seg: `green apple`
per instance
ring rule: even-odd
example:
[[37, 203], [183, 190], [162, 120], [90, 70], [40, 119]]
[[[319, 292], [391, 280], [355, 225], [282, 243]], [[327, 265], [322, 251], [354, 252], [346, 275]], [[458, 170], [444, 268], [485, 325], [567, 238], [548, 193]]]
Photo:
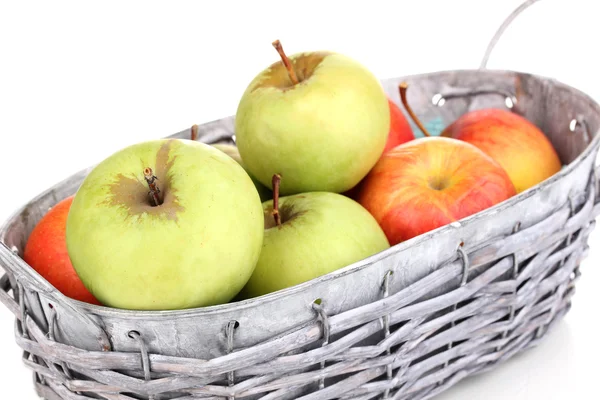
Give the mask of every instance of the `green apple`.
[[272, 199], [272, 193], [270, 189], [264, 185], [253, 176], [248, 170], [242, 160], [238, 149], [235, 145], [224, 143], [217, 143], [212, 145], [231, 157], [243, 167], [249, 175], [253, 182], [259, 194], [260, 198], [262, 202]]
[[241, 298], [255, 297], [293, 286], [321, 276], [361, 260], [389, 248], [389, 243], [383, 231], [370, 213], [354, 200], [340, 194], [328, 192], [308, 192], [278, 198], [276, 185], [274, 185], [274, 199], [263, 203], [265, 229], [262, 250], [254, 272], [241, 293]]
[[86, 287], [103, 304], [111, 307], [138, 310], [182, 309], [227, 303], [238, 293], [252, 274], [261, 250], [264, 228], [264, 220], [260, 198], [249, 176], [240, 165], [227, 155], [211, 146], [189, 140], [163, 139], [143, 142], [121, 149], [98, 164], [85, 179], [76, 194], [67, 219], [66, 236], [68, 252], [74, 267]]
[[243, 94], [237, 108], [235, 119], [236, 142], [247, 169], [268, 188], [273, 173], [282, 175], [281, 194], [286, 195], [313, 191], [346, 192], [361, 181], [383, 153], [390, 127], [390, 113], [387, 98], [378, 79], [365, 67], [353, 59], [338, 53], [324, 51], [294, 54], [287, 59], [279, 43], [275, 42], [283, 61], [275, 63], [258, 74], [251, 82]]

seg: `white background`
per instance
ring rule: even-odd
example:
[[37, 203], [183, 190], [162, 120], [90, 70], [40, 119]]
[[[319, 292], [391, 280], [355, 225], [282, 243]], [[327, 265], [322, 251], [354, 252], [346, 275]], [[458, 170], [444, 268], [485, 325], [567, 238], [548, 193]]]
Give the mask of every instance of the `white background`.
[[[171, 134], [192, 125], [235, 113], [238, 99], [253, 76], [277, 58], [270, 42], [280, 39], [288, 53], [326, 48], [344, 53], [363, 62], [380, 78], [439, 70], [477, 67], [487, 43], [503, 20], [521, 1], [517, 0], [475, 0], [367, 1], [351, 5], [345, 1], [279, 1], [224, 2], [110, 1], [0, 2], [0, 220], [40, 191], [84, 167], [97, 162], [126, 145]], [[440, 396], [439, 400], [470, 399], [597, 399], [597, 364], [600, 357], [597, 331], [600, 273], [596, 267], [600, 258], [600, 238], [596, 232], [590, 239], [591, 253], [585, 264], [572, 311], [541, 346], [509, 362], [494, 371], [463, 382]], [[557, 78], [600, 99], [598, 53], [597, 2], [544, 0], [527, 10], [506, 33], [493, 54], [488, 67], [521, 70]], [[3, 399], [35, 400], [30, 373], [21, 365], [19, 349], [13, 339], [13, 316], [0, 305], [0, 389]]]

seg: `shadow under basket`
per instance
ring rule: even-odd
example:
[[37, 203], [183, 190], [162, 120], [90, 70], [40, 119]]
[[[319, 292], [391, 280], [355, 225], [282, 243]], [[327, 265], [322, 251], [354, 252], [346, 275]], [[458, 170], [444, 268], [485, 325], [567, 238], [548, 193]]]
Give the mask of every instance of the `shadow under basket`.
[[[326, 276], [263, 297], [207, 308], [159, 312], [140, 312], [89, 305], [64, 297], [20, 258], [29, 233], [49, 207], [75, 192], [90, 169], [82, 171], [41, 194], [15, 213], [0, 231], [0, 264], [6, 272], [0, 279], [0, 301], [16, 315], [15, 340], [23, 350], [23, 362], [33, 371], [36, 393], [49, 400], [127, 399], [429, 399], [469, 375], [488, 370], [537, 343], [570, 308], [581, 261], [588, 253], [587, 240], [600, 210], [595, 162], [599, 146], [600, 106], [582, 92], [550, 79], [511, 71], [465, 70], [441, 72], [386, 80], [381, 83], [391, 99], [400, 103], [397, 87], [404, 80], [409, 84], [408, 100], [424, 124], [445, 126], [469, 110], [491, 107], [510, 108], [533, 122], [549, 137], [565, 166], [560, 172], [540, 184], [496, 206], [403, 243]], [[199, 126], [198, 140], [207, 143], [234, 141], [233, 116]], [[191, 138], [189, 129], [170, 136], [174, 138]]]

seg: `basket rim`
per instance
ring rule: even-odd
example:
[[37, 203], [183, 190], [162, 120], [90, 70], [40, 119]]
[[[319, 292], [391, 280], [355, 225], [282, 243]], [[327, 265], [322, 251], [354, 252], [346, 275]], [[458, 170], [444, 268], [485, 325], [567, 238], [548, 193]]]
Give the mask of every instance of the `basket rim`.
[[[202, 307], [174, 310], [133, 310], [94, 305], [65, 296], [18, 256], [18, 262], [29, 267], [22, 272], [31, 277], [45, 295], [59, 302], [66, 302], [82, 311], [104, 317], [123, 317], [133, 319], [150, 319], [170, 317], [202, 316], [251, 308], [260, 303], [277, 301], [304, 290], [308, 287], [316, 284], [334, 280], [361, 270], [400, 251], [419, 243], [426, 241], [454, 227], [448, 224], [395, 245], [383, 251], [334, 271], [308, 281], [258, 297], [234, 302]], [[566, 177], [584, 161], [598, 151], [600, 135], [595, 135], [585, 149], [570, 163], [566, 165], [559, 171], [542, 182], [498, 204], [459, 220], [460, 225], [466, 225], [491, 214], [499, 213], [517, 203], [532, 196]], [[452, 73], [472, 73], [502, 75], [514, 75], [529, 76], [568, 90], [589, 102], [590, 106], [600, 115], [600, 103], [583, 91], [552, 77], [517, 70], [499, 69], [449, 69], [402, 76], [381, 78], [380, 82], [402, 79], [408, 80]], [[61, 180], [32, 198], [22, 206], [16, 209], [0, 226], [0, 239], [12, 221], [21, 214], [27, 206], [43, 197], [54, 187], [59, 186], [74, 176], [88, 173], [95, 167], [95, 163]], [[199, 124], [207, 124], [236, 116], [234, 114]], [[164, 139], [176, 137], [190, 128], [162, 138]], [[5, 244], [1, 240], [0, 245]]]

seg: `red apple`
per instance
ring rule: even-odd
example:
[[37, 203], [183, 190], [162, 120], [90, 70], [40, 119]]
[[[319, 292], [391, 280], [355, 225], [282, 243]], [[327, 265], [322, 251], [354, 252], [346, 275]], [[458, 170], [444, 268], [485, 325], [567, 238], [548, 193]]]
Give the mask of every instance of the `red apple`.
[[[385, 147], [383, 151], [382, 155], [397, 146], [404, 143], [415, 139], [412, 129], [408, 121], [400, 109], [392, 100], [388, 98], [388, 103], [390, 110], [390, 129]], [[361, 182], [354, 187], [342, 194], [352, 199], [356, 199], [360, 189]]]
[[66, 296], [84, 302], [100, 305], [100, 303], [85, 287], [71, 264], [66, 245], [66, 223], [69, 210], [74, 196], [70, 196], [58, 203], [45, 214], [32, 231], [28, 239], [24, 252], [24, 260], [35, 270], [59, 291]]
[[390, 129], [386, 145], [383, 152], [384, 154], [388, 151], [397, 146], [404, 143], [415, 139], [411, 126], [399, 107], [390, 99], [388, 97], [388, 102], [390, 110]]
[[426, 137], [411, 141], [396, 147], [385, 154], [377, 163], [364, 180], [359, 193], [358, 200], [376, 219], [384, 231], [391, 245], [396, 244], [471, 215], [495, 205], [515, 195], [515, 189], [508, 175], [500, 165], [482, 151], [469, 143], [445, 137]]
[[495, 160], [505, 169], [512, 181], [518, 194], [523, 191], [543, 181], [561, 170], [562, 165], [558, 155], [551, 143], [541, 130], [527, 119], [508, 110], [502, 109], [482, 109], [469, 112], [458, 118], [442, 132], [442, 136], [455, 138], [472, 144], [483, 151]]

